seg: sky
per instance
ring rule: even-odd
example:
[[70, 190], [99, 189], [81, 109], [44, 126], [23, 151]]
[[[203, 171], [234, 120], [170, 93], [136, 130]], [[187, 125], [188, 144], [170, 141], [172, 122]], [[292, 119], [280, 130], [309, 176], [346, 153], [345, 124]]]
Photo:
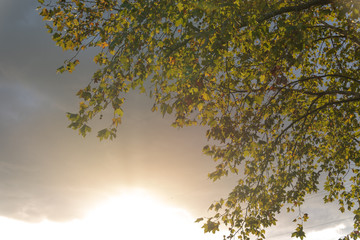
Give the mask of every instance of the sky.
[[[151, 112], [152, 102], [148, 97], [134, 93], [128, 95], [122, 124], [114, 141], [100, 141], [92, 133], [85, 139], [67, 127], [66, 112], [76, 112], [78, 104], [76, 92], [87, 84], [96, 68], [91, 53], [81, 55], [81, 63], [74, 73], [56, 74], [56, 70], [71, 53], [64, 52], [56, 46], [47, 32], [41, 18], [36, 11], [37, 4], [35, 0], [0, 0], [0, 239], [11, 240], [26, 239], [101, 239], [105, 240], [122, 239], [134, 240], [151, 239], [182, 239], [222, 239], [221, 235], [203, 234], [200, 224], [195, 224], [194, 219], [211, 214], [206, 211], [212, 202], [226, 195], [233, 187], [237, 177], [232, 177], [214, 183], [208, 179], [207, 173], [211, 172], [215, 165], [210, 158], [202, 154], [202, 146], [206, 145], [205, 129], [194, 127], [179, 129], [171, 127], [171, 117], [162, 118], [161, 114]], [[308, 212], [310, 219], [305, 225], [308, 239], [336, 239], [351, 230], [351, 214], [340, 214], [336, 205], [321, 203], [324, 192], [319, 193], [308, 197], [302, 212]], [[277, 226], [268, 231], [268, 239], [288, 240], [296, 224], [291, 222], [294, 216], [281, 213]]]

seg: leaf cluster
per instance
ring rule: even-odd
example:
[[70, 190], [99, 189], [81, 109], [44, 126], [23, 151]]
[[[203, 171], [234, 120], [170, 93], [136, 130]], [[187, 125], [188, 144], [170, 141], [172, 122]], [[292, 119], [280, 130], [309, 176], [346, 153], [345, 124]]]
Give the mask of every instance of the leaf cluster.
[[[288, 211], [293, 211], [303, 204], [306, 195], [317, 192], [321, 186], [319, 177], [324, 176], [325, 202], [339, 201], [340, 211], [350, 210], [354, 215], [354, 231], [348, 237], [357, 238], [360, 225], [360, 154], [359, 149], [360, 123], [360, 3], [354, 0], [337, 1], [333, 0], [282, 1], [262, 0], [191, 1], [183, 0], [170, 1], [144, 0], [123, 1], [109, 0], [57, 0], [55, 4], [38, 0], [42, 5], [40, 11], [55, 42], [65, 50], [76, 51], [74, 58], [66, 61], [59, 71], [72, 71], [79, 62], [76, 58], [78, 53], [89, 48], [95, 48], [99, 51], [94, 60], [99, 66], [88, 86], [77, 93], [81, 100], [78, 114], [69, 113], [70, 127], [78, 130], [84, 137], [91, 129], [87, 123], [108, 107], [112, 107], [114, 116], [110, 127], [97, 132], [101, 140], [116, 137], [116, 127], [121, 123], [123, 94], [134, 88], [148, 93], [154, 101], [153, 111], [174, 115], [173, 127], [181, 127], [198, 124], [207, 127], [206, 137], [216, 144], [204, 147], [204, 153], [210, 155], [218, 164], [216, 168], [208, 177], [214, 181], [230, 174], [239, 174], [239, 181], [227, 198], [217, 201], [209, 208], [217, 213], [203, 224], [204, 232], [217, 232], [221, 223], [229, 227], [229, 239], [237, 236], [241, 239], [249, 239], [251, 235], [264, 240], [266, 228], [276, 224], [276, 217], [285, 204], [289, 206]], [[303, 239], [305, 235], [303, 225], [309, 215], [299, 212], [299, 224], [292, 236]]]

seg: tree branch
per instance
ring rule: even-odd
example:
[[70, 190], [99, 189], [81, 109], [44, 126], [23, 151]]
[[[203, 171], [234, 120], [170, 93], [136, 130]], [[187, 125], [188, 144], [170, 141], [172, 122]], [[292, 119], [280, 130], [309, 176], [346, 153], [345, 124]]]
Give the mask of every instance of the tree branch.
[[360, 39], [356, 37], [353, 35], [349, 35], [347, 31], [344, 30], [337, 27], [331, 25], [324, 21], [321, 21], [322, 25], [323, 23], [325, 27], [332, 29], [336, 32], [341, 34], [347, 37], [351, 40], [358, 46], [360, 47]]
[[326, 5], [334, 2], [332, 1], [334, 0], [313, 0], [313, 1], [295, 6], [293, 6], [283, 7], [277, 10], [270, 12], [266, 14], [260, 18], [258, 20], [259, 23], [267, 20], [278, 15], [279, 15], [290, 12], [297, 12], [310, 8], [314, 6], [319, 6]]
[[329, 95], [334, 95], [338, 94], [342, 95], [355, 96], [360, 97], [360, 93], [351, 91], [343, 91], [339, 90], [329, 91], [322, 91], [316, 92], [308, 91], [301, 89], [286, 89], [286, 90], [298, 92], [310, 95], [320, 96]]
[[343, 78], [351, 80], [360, 84], [360, 79], [356, 79], [352, 77], [347, 76], [340, 74], [334, 73], [336, 74], [333, 74], [317, 75], [313, 76], [300, 78], [301, 79], [291, 82], [284, 86], [284, 89], [287, 86], [297, 84], [297, 83], [306, 81], [318, 78], [331, 77]]
[[283, 130], [281, 132], [276, 138], [274, 142], [276, 143], [284, 133], [298, 122], [312, 114], [325, 108], [329, 106], [334, 105], [340, 104], [348, 102], [360, 101], [360, 97], [356, 97], [358, 98], [353, 98], [347, 99], [331, 102], [329, 102], [309, 112], [298, 118], [292, 122]]

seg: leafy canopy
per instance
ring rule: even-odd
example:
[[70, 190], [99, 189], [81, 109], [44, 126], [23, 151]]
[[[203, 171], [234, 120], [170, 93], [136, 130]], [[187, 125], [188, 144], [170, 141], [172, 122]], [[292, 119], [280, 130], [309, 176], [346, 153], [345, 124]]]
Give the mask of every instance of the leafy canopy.
[[[327, 191], [324, 202], [338, 201], [341, 212], [348, 210], [354, 213], [354, 231], [344, 238], [357, 238], [360, 225], [360, 160], [359, 145], [360, 127], [359, 123], [360, 105], [360, 2], [355, 0], [280, 0], [194, 0], [59, 0], [48, 3], [40, 0], [40, 11], [56, 44], [64, 49], [77, 52], [58, 71], [72, 71], [79, 62], [76, 57], [80, 52], [92, 47], [99, 51], [94, 60], [99, 66], [88, 85], [77, 94], [81, 100], [78, 113], [69, 113], [70, 127], [78, 130], [84, 137], [91, 129], [88, 122], [107, 108], [113, 108], [113, 116], [109, 127], [98, 132], [99, 139], [114, 138], [123, 113], [124, 94], [133, 88], [149, 93], [154, 101], [153, 111], [174, 115], [173, 126], [180, 127], [199, 124], [207, 127], [207, 138], [216, 144], [204, 147], [203, 151], [219, 163], [214, 171], [208, 175], [214, 181], [229, 174], [239, 174], [239, 182], [226, 198], [216, 202], [209, 208], [215, 211], [214, 216], [205, 220], [203, 227], [206, 232], [217, 232], [221, 223], [229, 228], [229, 238], [249, 239], [251, 235], [263, 240], [266, 228], [276, 224], [276, 216], [286, 203], [288, 211], [293, 211], [303, 204], [305, 195], [315, 193], [322, 187]], [[298, 226], [292, 236], [304, 239], [303, 223], [312, 214], [299, 211], [297, 220]], [[320, 177], [325, 179], [324, 184], [320, 184]]]

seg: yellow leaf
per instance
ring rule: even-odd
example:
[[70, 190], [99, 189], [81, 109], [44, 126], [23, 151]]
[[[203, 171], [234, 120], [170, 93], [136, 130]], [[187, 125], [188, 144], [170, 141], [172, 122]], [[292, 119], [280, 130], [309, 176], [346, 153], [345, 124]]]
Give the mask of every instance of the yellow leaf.
[[202, 96], [205, 101], [209, 101], [210, 100], [210, 96], [206, 93], [203, 93]]
[[110, 45], [108, 43], [104, 42], [100, 43], [97, 44], [97, 45], [103, 48], [107, 47]]

